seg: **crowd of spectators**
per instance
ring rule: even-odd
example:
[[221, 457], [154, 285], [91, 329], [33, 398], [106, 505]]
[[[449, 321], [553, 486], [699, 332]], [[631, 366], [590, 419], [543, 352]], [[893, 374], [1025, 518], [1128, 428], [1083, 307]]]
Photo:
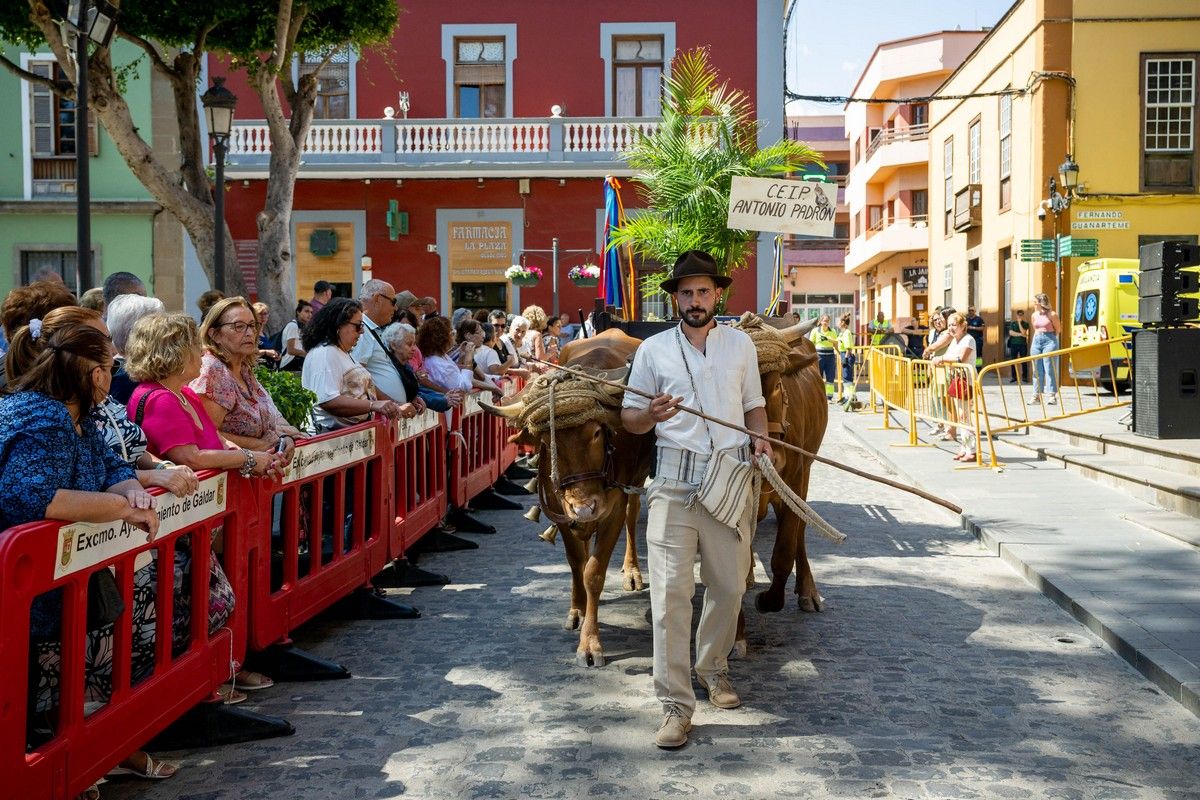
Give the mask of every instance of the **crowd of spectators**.
[[[122, 521], [156, 536], [159, 523], [153, 487], [183, 497], [197, 491], [199, 470], [235, 470], [248, 479], [271, 479], [287, 469], [299, 440], [381, 415], [392, 420], [457, 407], [474, 391], [500, 396], [505, 375], [526, 376], [558, 358], [562, 321], [531, 305], [522, 315], [460, 309], [449, 318], [439, 314], [437, 299], [398, 292], [384, 280], [366, 280], [357, 299], [335, 296], [331, 283], [317, 282], [311, 300], [299, 300], [293, 316], [274, 337], [268, 335], [269, 311], [265, 305], [211, 291], [199, 297], [200, 322], [184, 312], [169, 310], [131, 273], [118, 273], [77, 299], [61, 282], [46, 280], [15, 289], [5, 298], [0, 313], [7, 350], [0, 379], [0, 529], [44, 519], [96, 523]], [[37, 598], [31, 615], [30, 741], [49, 735], [56, 714], [63, 600], [61, 590]], [[143, 681], [153, 669], [156, 631], [157, 550], [137, 569], [133, 578], [131, 681]], [[287, 422], [255, 371], [262, 366], [297, 373], [303, 386], [317, 396], [309, 424], [298, 427]], [[184, 536], [175, 547], [172, 650], [186, 650], [191, 624], [191, 543]], [[113, 625], [87, 631], [87, 701], [101, 704], [111, 695]], [[214, 632], [228, 621], [236, 600], [217, 553], [209, 560], [208, 628]], [[178, 767], [140, 751], [129, 755], [113, 772], [151, 779], [170, 778]], [[245, 700], [245, 692], [270, 687], [271, 678], [233, 666], [222, 695], [229, 704]]]

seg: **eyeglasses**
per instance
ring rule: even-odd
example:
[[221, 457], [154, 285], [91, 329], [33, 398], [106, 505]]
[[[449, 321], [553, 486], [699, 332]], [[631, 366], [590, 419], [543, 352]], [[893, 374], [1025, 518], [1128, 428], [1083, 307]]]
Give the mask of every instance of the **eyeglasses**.
[[244, 335], [247, 331], [255, 327], [254, 323], [249, 323], [242, 321], [235, 321], [237, 322], [219, 323], [213, 326], [217, 328], [226, 327], [231, 327], [237, 335]]
[[397, 295], [388, 296], [382, 293], [376, 293], [375, 297], [383, 297], [391, 303], [395, 305], [397, 299]]
[[355, 328], [358, 333], [362, 332], [364, 328], [364, 323], [360, 322], [355, 323], [353, 322], [349, 322], [345, 323]]

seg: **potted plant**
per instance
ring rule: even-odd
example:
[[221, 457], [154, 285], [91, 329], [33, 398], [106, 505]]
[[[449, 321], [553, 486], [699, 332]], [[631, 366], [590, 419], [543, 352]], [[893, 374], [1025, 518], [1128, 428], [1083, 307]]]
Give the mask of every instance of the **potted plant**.
[[542, 271], [537, 267], [526, 267], [518, 264], [514, 264], [505, 270], [505, 276], [514, 286], [534, 286], [540, 281], [543, 276]]
[[571, 268], [568, 273], [568, 278], [576, 285], [582, 287], [597, 287], [600, 277], [600, 268], [594, 264], [586, 263]]

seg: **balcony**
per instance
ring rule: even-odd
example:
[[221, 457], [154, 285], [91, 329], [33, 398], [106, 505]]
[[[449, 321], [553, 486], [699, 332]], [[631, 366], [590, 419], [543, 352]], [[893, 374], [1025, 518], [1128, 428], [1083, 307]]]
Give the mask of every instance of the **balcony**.
[[982, 192], [980, 184], [969, 184], [955, 194], [954, 205], [954, 231], [963, 232], [979, 226], [982, 220]]
[[867, 231], [867, 235], [852, 239], [844, 257], [846, 272], [854, 273], [875, 265], [898, 253], [927, 250], [928, 246], [928, 233], [927, 218], [922, 215], [905, 218], [882, 220]]
[[846, 249], [850, 240], [843, 238], [831, 238], [829, 239], [813, 239], [791, 240], [786, 241], [785, 246], [784, 261], [788, 266], [840, 265], [844, 263]]
[[883, 180], [902, 167], [929, 163], [928, 143], [929, 129], [928, 125], [916, 125], [903, 128], [885, 129], [878, 132], [868, 144], [864, 160], [852, 170], [854, 181], [861, 184]]
[[[540, 173], [585, 176], [632, 172], [620, 156], [634, 144], [638, 133], [647, 134], [657, 129], [657, 118], [597, 118], [455, 119], [403, 119], [314, 121], [305, 143], [300, 173], [301, 177], [361, 177], [381, 176], [462, 177], [482, 174], [498, 176], [528, 176]], [[267, 172], [271, 149], [269, 130], [264, 120], [236, 122], [230, 137], [227, 172], [232, 177], [263, 177]]]

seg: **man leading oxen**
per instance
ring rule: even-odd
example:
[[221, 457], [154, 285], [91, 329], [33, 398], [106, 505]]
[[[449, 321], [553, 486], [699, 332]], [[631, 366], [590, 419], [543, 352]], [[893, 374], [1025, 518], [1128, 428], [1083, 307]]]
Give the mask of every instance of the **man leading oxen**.
[[[566, 623], [567, 629], [581, 629], [576, 658], [580, 666], [604, 666], [605, 660], [598, 627], [598, 609], [610, 557], [623, 528], [627, 529], [624, 569], [626, 590], [641, 590], [643, 586], [633, 534], [640, 506], [637, 492], [645, 485], [653, 454], [653, 436], [626, 432], [620, 421], [621, 392], [553, 370], [534, 379], [514, 403], [496, 408], [481, 399], [484, 410], [506, 417], [519, 431], [512, 440], [538, 449], [539, 509], [561, 534], [572, 574], [571, 604]], [[620, 381], [627, 361], [640, 341], [614, 329], [591, 338], [568, 343], [560, 355], [560, 364]]]
[[[656, 474], [647, 491], [649, 506], [647, 540], [653, 629], [654, 689], [665, 713], [654, 740], [659, 747], [672, 748], [686, 744], [696, 703], [691, 678], [690, 648], [695, 556], [700, 554], [705, 597], [697, 632], [695, 672], [707, 689], [709, 702], [721, 709], [735, 708], [742, 703], [728, 675], [728, 656], [734, 644], [737, 620], [750, 562], [757, 485], [750, 462], [751, 456], [772, 455], [754, 345], [745, 332], [715, 323], [716, 308], [731, 279], [720, 274], [714, 259], [700, 250], [681, 254], [662, 290], [674, 295], [682, 316], [681, 324], [646, 339], [638, 350], [627, 386], [655, 395], [653, 401], [631, 391], [625, 393], [621, 418], [627, 431], [656, 433]], [[753, 442], [745, 433], [678, 411], [681, 404], [760, 434]]]

